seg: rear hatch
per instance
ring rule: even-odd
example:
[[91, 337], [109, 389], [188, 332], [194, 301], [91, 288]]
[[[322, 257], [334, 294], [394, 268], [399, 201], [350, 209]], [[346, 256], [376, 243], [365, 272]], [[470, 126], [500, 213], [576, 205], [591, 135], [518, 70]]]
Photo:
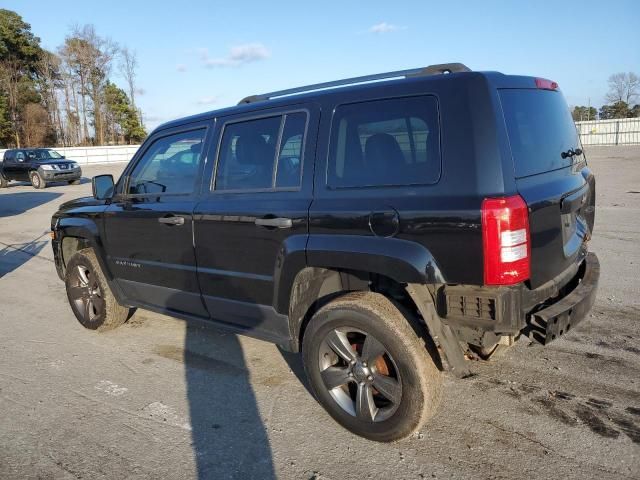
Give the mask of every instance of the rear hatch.
[[538, 88], [526, 89], [522, 88], [500, 89], [499, 94], [513, 158], [517, 189], [529, 208], [529, 221], [531, 241], [531, 287], [535, 288], [552, 279], [581, 261], [585, 254], [584, 242], [589, 239], [594, 225], [595, 179], [587, 166], [576, 129], [563, 95], [549, 82], [545, 84], [550, 89]]

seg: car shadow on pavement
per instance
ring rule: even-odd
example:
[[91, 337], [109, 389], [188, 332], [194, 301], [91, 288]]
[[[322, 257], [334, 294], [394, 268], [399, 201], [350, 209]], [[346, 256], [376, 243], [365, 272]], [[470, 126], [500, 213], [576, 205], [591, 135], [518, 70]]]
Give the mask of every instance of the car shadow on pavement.
[[294, 374], [298, 380], [304, 387], [312, 398], [315, 398], [313, 393], [309, 385], [307, 376], [305, 371], [301, 353], [289, 352], [278, 346], [278, 349], [280, 354], [287, 364], [287, 365]]
[[3, 217], [13, 216], [21, 214], [29, 210], [54, 200], [62, 195], [62, 193], [37, 191], [32, 192], [15, 192], [0, 194], [0, 218]]
[[40, 240], [45, 234], [32, 241], [25, 243], [8, 245], [0, 243], [0, 278], [18, 268], [35, 256], [49, 243], [48, 240]]
[[275, 479], [271, 448], [266, 429], [260, 414], [242, 346], [237, 335], [223, 331], [204, 322], [188, 321], [186, 327], [186, 336], [183, 356], [192, 432], [192, 445], [199, 479], [237, 478], [242, 479], [248, 478]]

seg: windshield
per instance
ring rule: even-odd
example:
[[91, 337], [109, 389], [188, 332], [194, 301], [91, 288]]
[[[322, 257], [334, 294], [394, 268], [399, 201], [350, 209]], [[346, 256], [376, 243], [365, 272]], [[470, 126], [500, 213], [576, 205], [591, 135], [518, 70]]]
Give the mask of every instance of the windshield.
[[40, 161], [38, 160], [43, 160], [60, 159], [64, 157], [57, 152], [53, 150], [33, 150], [26, 152], [28, 157], [33, 160]]
[[576, 128], [561, 92], [537, 89], [503, 89], [499, 92], [515, 167], [516, 177], [523, 177], [566, 167], [582, 159], [582, 156], [562, 156], [563, 152], [580, 148], [580, 144]]

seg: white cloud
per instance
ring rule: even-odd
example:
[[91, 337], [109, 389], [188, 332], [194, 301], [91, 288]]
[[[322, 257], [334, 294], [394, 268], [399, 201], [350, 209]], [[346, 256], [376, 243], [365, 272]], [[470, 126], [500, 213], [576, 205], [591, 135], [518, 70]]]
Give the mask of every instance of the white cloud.
[[199, 99], [195, 102], [199, 105], [209, 105], [214, 104], [218, 102], [218, 97], [216, 96], [206, 96]]
[[205, 61], [208, 59], [209, 53], [207, 48], [200, 47], [200, 48], [195, 49], [195, 52], [199, 54], [202, 60]]
[[206, 67], [237, 67], [245, 64], [263, 60], [270, 57], [271, 53], [267, 47], [260, 43], [251, 43], [232, 46], [229, 53], [226, 57], [220, 58], [210, 58], [207, 49], [199, 49], [203, 62]]
[[184, 64], [177, 64], [176, 66], [176, 70], [179, 72], [186, 72], [187, 70], [187, 66]]
[[400, 30], [406, 29], [407, 28], [385, 22], [381, 22], [370, 27], [369, 30], [370, 33], [381, 34], [394, 32]]

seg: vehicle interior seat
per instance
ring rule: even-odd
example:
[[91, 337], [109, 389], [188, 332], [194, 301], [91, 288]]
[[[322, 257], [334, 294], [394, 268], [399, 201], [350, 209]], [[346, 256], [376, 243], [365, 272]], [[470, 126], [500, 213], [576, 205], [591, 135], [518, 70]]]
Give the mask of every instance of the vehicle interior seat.
[[385, 133], [379, 133], [371, 136], [366, 140], [364, 152], [366, 170], [367, 174], [378, 181], [385, 179], [392, 183], [396, 179], [405, 178], [404, 172], [406, 165], [405, 159], [401, 149], [397, 141], [392, 135]]
[[227, 185], [227, 188], [267, 188], [271, 187], [273, 169], [274, 165], [275, 147], [267, 144], [262, 134], [247, 134], [239, 136], [236, 142], [236, 149], [235, 153], [238, 164], [248, 167], [252, 167], [250, 173], [239, 181], [240, 185]]

